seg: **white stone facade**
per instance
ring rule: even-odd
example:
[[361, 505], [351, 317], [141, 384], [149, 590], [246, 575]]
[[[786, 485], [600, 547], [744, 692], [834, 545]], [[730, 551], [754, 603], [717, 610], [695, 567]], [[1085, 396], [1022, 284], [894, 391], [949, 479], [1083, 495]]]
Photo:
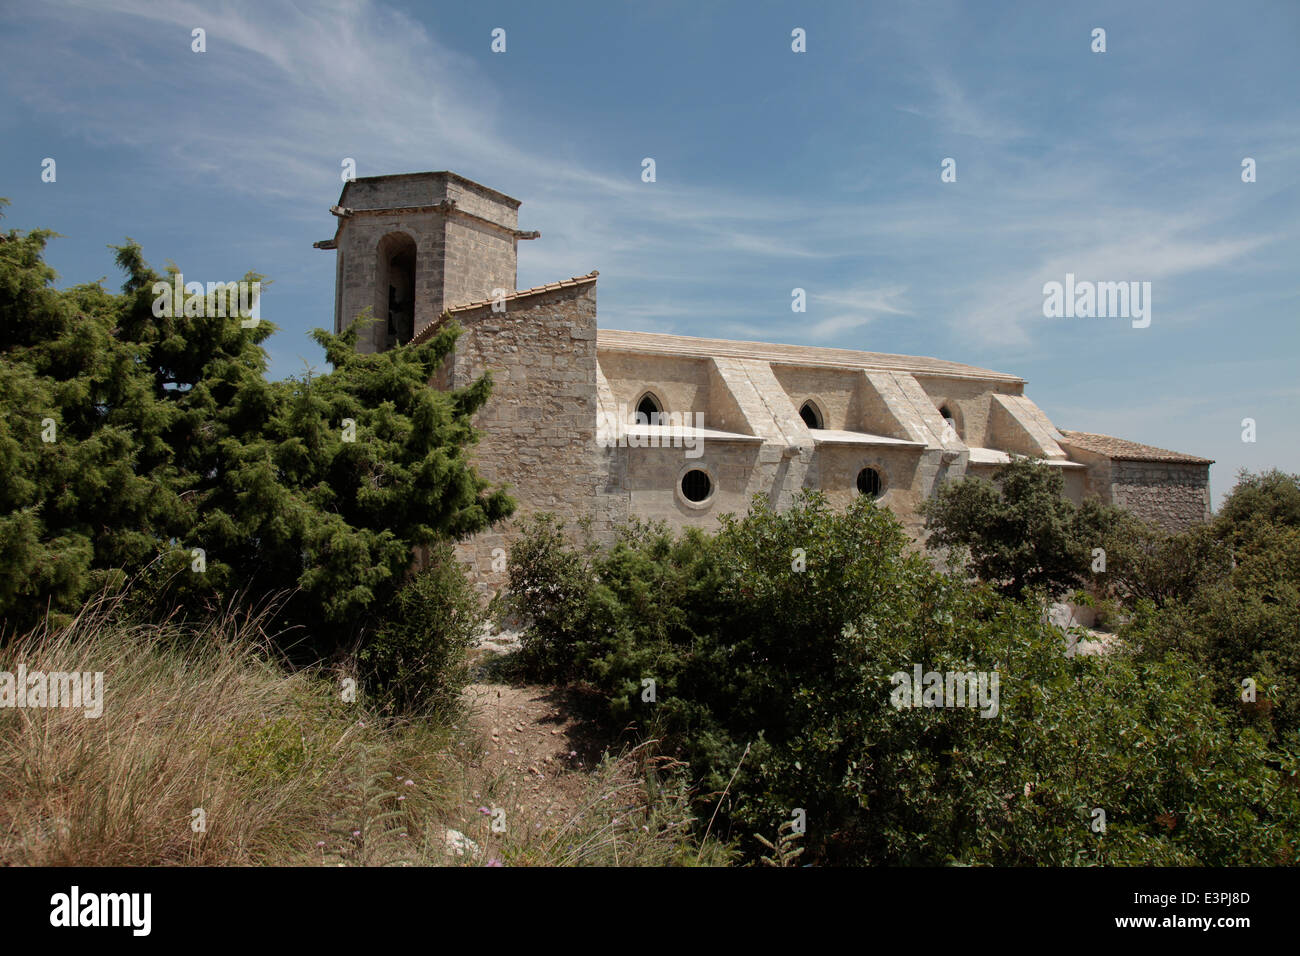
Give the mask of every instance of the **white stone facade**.
[[[336, 328], [346, 327], [361, 309], [403, 299], [386, 280], [390, 275], [414, 284], [414, 317], [406, 338], [422, 341], [450, 316], [466, 329], [448, 366], [433, 385], [460, 388], [490, 369], [495, 382], [492, 398], [475, 420], [483, 435], [474, 457], [485, 478], [509, 485], [522, 513], [552, 511], [574, 524], [586, 518], [602, 539], [631, 516], [662, 520], [672, 527], [714, 527], [720, 514], [743, 512], [756, 493], [783, 507], [804, 488], [819, 488], [841, 506], [860, 493], [874, 494], [916, 536], [922, 528], [915, 508], [944, 481], [991, 473], [1013, 455], [1033, 456], [1061, 470], [1067, 495], [1076, 502], [1091, 494], [1178, 530], [1209, 517], [1208, 460], [1089, 433], [1060, 431], [1024, 393], [1025, 381], [1016, 376], [932, 358], [598, 329], [595, 272], [530, 290], [515, 291], [517, 240], [538, 235], [517, 230], [518, 201], [448, 172], [360, 179], [346, 185], [335, 212], [340, 223], [335, 238], [316, 245], [339, 250]], [[462, 553], [489, 587], [501, 580], [492, 565], [511, 541], [513, 523], [461, 544]], [[394, 344], [380, 323], [363, 345], [368, 352]], [[638, 406], [663, 416], [653, 421], [637, 417]]]

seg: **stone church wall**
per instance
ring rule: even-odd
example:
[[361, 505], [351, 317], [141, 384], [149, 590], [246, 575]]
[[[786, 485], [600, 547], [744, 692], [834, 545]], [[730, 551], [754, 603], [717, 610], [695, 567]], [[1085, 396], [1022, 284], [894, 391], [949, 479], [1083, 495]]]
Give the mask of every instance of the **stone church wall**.
[[1139, 517], [1157, 523], [1171, 531], [1183, 531], [1208, 520], [1211, 512], [1210, 492], [1205, 477], [1206, 467], [1202, 465], [1169, 462], [1116, 460], [1111, 463], [1112, 476], [1111, 501], [1131, 511]]
[[[493, 395], [474, 420], [482, 436], [472, 455], [480, 474], [494, 484], [505, 483], [519, 504], [515, 517], [552, 510], [574, 524], [581, 515], [593, 516], [594, 530], [607, 538], [613, 520], [605, 493], [610, 465], [608, 453], [596, 443], [596, 299], [594, 282], [507, 302], [508, 311], [494, 314], [489, 306], [455, 312], [455, 319], [467, 329], [457, 343], [448, 385], [463, 388], [488, 369], [493, 373]], [[507, 549], [517, 533], [515, 519], [458, 545], [459, 556], [474, 567], [480, 586], [496, 588], [505, 582], [497, 549]]]

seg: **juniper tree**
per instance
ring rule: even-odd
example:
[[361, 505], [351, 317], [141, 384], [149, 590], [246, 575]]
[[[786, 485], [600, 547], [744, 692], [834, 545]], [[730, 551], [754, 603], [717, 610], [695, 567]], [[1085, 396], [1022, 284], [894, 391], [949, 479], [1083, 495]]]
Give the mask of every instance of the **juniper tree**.
[[185, 609], [288, 593], [281, 622], [305, 625], [316, 639], [345, 641], [391, 598], [420, 546], [478, 531], [512, 512], [513, 500], [478, 476], [469, 457], [476, 435], [470, 420], [491, 394], [487, 374], [462, 390], [438, 391], [427, 384], [452, 350], [460, 330], [451, 322], [427, 343], [368, 356], [356, 353], [356, 325], [341, 335], [313, 332], [333, 370], [270, 382], [263, 343], [276, 329], [270, 322], [244, 323], [229, 315], [156, 315], [154, 284], [175, 279], [177, 268], [156, 274], [130, 239], [115, 251], [126, 278], [118, 295], [95, 282], [60, 291], [42, 254], [51, 231], [11, 232], [0, 237], [0, 616], [10, 628], [26, 628], [46, 614], [67, 615], [99, 589], [140, 573], [157, 610], [180, 603]]

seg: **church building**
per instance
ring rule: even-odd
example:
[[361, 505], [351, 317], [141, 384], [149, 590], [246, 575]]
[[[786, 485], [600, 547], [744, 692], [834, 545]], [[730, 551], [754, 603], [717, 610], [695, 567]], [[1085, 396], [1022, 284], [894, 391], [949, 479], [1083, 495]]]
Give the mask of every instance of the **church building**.
[[[938, 359], [867, 351], [724, 340], [599, 328], [596, 271], [525, 290], [516, 289], [518, 244], [540, 235], [517, 228], [520, 201], [447, 171], [366, 177], [347, 182], [332, 213], [338, 219], [335, 237], [314, 245], [336, 251], [335, 328], [341, 332], [368, 306], [380, 320], [366, 329], [358, 347], [367, 353], [427, 339], [449, 318], [466, 329], [433, 386], [459, 389], [491, 369], [494, 393], [474, 422], [484, 434], [474, 453], [478, 469], [487, 480], [508, 485], [523, 514], [550, 510], [572, 525], [586, 517], [602, 539], [630, 517], [662, 520], [672, 527], [713, 528], [720, 513], [743, 513], [756, 492], [782, 508], [805, 488], [821, 489], [835, 505], [867, 493], [892, 510], [914, 537], [923, 530], [916, 508], [943, 482], [992, 472], [1013, 456], [1032, 456], [1061, 471], [1066, 494], [1076, 503], [1091, 495], [1176, 531], [1210, 517], [1209, 460], [1099, 434], [1059, 429], [1028, 396], [1019, 376]], [[492, 563], [512, 541], [509, 523], [460, 545], [485, 585], [500, 583]]]

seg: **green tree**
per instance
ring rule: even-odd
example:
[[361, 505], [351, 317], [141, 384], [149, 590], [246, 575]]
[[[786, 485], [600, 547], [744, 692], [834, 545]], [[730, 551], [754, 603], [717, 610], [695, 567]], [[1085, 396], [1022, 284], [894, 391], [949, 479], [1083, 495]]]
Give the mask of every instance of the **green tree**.
[[959, 549], [966, 554], [969, 570], [982, 580], [995, 584], [1006, 594], [1017, 597], [1029, 589], [1044, 588], [1055, 594], [1083, 583], [1089, 567], [1092, 547], [1099, 546], [1106, 529], [1116, 518], [1114, 509], [1089, 501], [1077, 509], [1065, 496], [1060, 469], [1023, 457], [1000, 467], [991, 480], [973, 476], [944, 485], [919, 508], [928, 529], [927, 547], [934, 549]]
[[1101, 588], [1130, 608], [1143, 599], [1162, 607], [1176, 601], [1190, 600], [1203, 589], [1222, 581], [1230, 573], [1232, 562], [1231, 550], [1212, 524], [1200, 525], [1182, 532], [1172, 533], [1143, 521], [1130, 513], [1120, 512], [1098, 535], [1104, 546], [1106, 561], [1105, 572], [1094, 576]]
[[120, 295], [95, 283], [58, 291], [42, 253], [51, 232], [9, 232], [0, 243], [0, 559], [0, 616], [13, 627], [25, 628], [49, 611], [67, 615], [98, 588], [143, 573], [145, 592], [165, 611], [180, 606], [195, 613], [216, 604], [282, 595], [281, 625], [300, 625], [325, 645], [348, 643], [385, 607], [405, 578], [416, 548], [483, 529], [512, 512], [513, 500], [477, 475], [470, 460], [473, 415], [491, 394], [488, 375], [460, 390], [439, 391], [427, 384], [452, 350], [460, 329], [450, 323], [427, 343], [367, 356], [355, 351], [356, 325], [340, 336], [315, 331], [333, 371], [268, 382], [264, 343], [275, 327], [266, 320], [245, 328], [237, 317], [217, 315], [212, 297], [203, 316], [155, 316], [153, 285], [173, 278], [152, 271], [133, 242], [117, 248], [117, 262], [127, 275]]
[[1292, 505], [1300, 499], [1300, 477], [1272, 471], [1257, 476], [1244, 471], [1209, 529], [1193, 531], [1175, 538], [1202, 544], [1213, 558], [1206, 561], [1193, 586], [1181, 588], [1169, 601], [1138, 603], [1132, 623], [1120, 632], [1148, 660], [1173, 652], [1187, 655], [1207, 671], [1208, 684], [1218, 704], [1276, 741], [1296, 743], [1300, 726], [1300, 517]]
[[[543, 519], [511, 552], [512, 586], [523, 610], [535, 616], [524, 646], [545, 633], [547, 660], [606, 697], [620, 728], [628, 722], [690, 765], [701, 796], [700, 815], [758, 859], [799, 809], [807, 817], [802, 862], [1033, 865], [1122, 864], [1293, 864], [1300, 861], [1300, 797], [1291, 781], [1298, 762], [1290, 749], [1271, 751], [1258, 733], [1224, 718], [1197, 663], [1176, 652], [1140, 659], [1121, 650], [1105, 656], [1066, 658], [1060, 633], [1043, 622], [1039, 607], [938, 571], [911, 549], [896, 519], [864, 495], [840, 513], [815, 492], [779, 512], [760, 496], [745, 516], [725, 518], [717, 535], [671, 534], [660, 528], [634, 526], [614, 548], [598, 553], [577, 548]], [[901, 707], [894, 697], [897, 674], [910, 675], [917, 664], [926, 672], [999, 674], [997, 707]], [[646, 678], [655, 681], [653, 701], [642, 692]]]
[[1236, 542], [1249, 537], [1253, 530], [1261, 526], [1300, 527], [1300, 475], [1288, 474], [1276, 469], [1256, 474], [1242, 468], [1237, 475], [1237, 482], [1222, 504], [1215, 521], [1215, 529], [1221, 537]]

